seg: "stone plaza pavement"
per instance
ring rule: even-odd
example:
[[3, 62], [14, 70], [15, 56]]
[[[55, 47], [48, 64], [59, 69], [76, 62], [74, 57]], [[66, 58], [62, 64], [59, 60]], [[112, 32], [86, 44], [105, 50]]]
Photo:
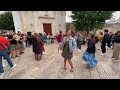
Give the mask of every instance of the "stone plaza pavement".
[[74, 56], [72, 60], [74, 65], [74, 72], [71, 73], [69, 70], [70, 70], [70, 67], [68, 63], [67, 64], [67, 70], [64, 70], [63, 67], [63, 60], [64, 60], [61, 56], [61, 51], [58, 52], [58, 45], [56, 44], [52, 44], [50, 45], [46, 45], [46, 53], [43, 57], [41, 61], [37, 61], [34, 59], [34, 55], [32, 51], [32, 47], [30, 48], [26, 48], [25, 53], [19, 57], [15, 59], [13, 59], [13, 62], [17, 64], [16, 68], [11, 71], [7, 63], [6, 64], [6, 60], [3, 60], [5, 72], [5, 76], [4, 79], [119, 79], [120, 77], [120, 61], [118, 60], [112, 60], [112, 51], [111, 49], [107, 49], [107, 54], [106, 54], [103, 56], [101, 56], [101, 50], [97, 50], [96, 56], [97, 56], [99, 60], [98, 64], [95, 68], [91, 69], [88, 69], [86, 64], [82, 59], [82, 55], [84, 52], [86, 48], [86, 46], [82, 46], [82, 51], [80, 52], [79, 53], [76, 49], [74, 55]]

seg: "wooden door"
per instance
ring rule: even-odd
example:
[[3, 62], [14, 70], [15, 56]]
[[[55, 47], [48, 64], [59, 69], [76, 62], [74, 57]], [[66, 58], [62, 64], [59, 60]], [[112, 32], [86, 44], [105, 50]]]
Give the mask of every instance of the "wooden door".
[[48, 24], [44, 23], [43, 26], [44, 32], [48, 35], [49, 32], [51, 36], [52, 34], [52, 29], [51, 24]]

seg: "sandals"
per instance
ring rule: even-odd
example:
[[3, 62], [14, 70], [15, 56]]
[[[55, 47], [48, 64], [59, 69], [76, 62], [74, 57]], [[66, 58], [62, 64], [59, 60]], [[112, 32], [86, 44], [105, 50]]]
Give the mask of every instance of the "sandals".
[[[73, 72], [74, 70], [74, 68], [72, 68], [71, 67], [70, 72]], [[66, 67], [66, 66], [64, 66], [64, 70], [68, 69]]]
[[10, 57], [13, 59], [15, 59], [15, 57]]
[[64, 66], [64, 70], [66, 70], [66, 66]]
[[19, 57], [21, 56], [17, 56], [15, 57]]
[[72, 68], [71, 67], [70, 72], [73, 72], [75, 70]]

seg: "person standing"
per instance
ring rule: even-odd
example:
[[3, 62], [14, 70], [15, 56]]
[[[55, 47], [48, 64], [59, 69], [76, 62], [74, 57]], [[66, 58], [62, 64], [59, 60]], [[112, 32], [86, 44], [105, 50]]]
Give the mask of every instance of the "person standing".
[[108, 43], [107, 43], [109, 48], [112, 48], [112, 37], [113, 33], [111, 31], [109, 34], [109, 39]]
[[33, 45], [32, 43], [33, 47], [33, 51], [35, 55], [35, 58], [37, 61], [41, 60], [42, 56], [42, 42], [39, 36], [39, 34], [35, 33], [33, 37]]
[[115, 34], [112, 34], [111, 41], [111, 49], [113, 49], [114, 44], [113, 40], [114, 42], [114, 38]]
[[112, 58], [116, 60], [120, 59], [119, 58], [120, 48], [120, 31], [118, 31], [114, 37], [113, 43], [114, 41], [113, 52], [113, 57]]
[[44, 43], [47, 44], [47, 38], [46, 34], [43, 34], [42, 38], [43, 38]]
[[84, 34], [83, 37], [83, 45], [87, 44], [86, 43], [86, 34]]
[[23, 40], [23, 46], [25, 50], [25, 43], [26, 45], [25, 41], [26, 43], [26, 38], [25, 34], [22, 34]]
[[66, 37], [63, 38], [62, 45], [61, 43], [62, 54], [61, 54], [64, 59], [64, 68], [66, 71], [66, 63], [68, 59], [68, 63], [69, 63], [71, 67], [70, 72], [73, 72], [73, 67], [74, 69], [73, 64], [71, 60], [73, 56], [73, 52], [76, 47], [76, 43], [75, 39], [71, 36], [71, 30], [68, 30], [66, 33]]
[[103, 33], [101, 31], [97, 37], [98, 37], [98, 50], [100, 50], [101, 44], [103, 37]]
[[7, 35], [8, 39], [10, 43], [10, 47], [7, 47], [11, 49], [10, 50], [11, 58], [15, 58], [16, 54], [14, 56], [15, 49], [16, 51], [16, 47], [17, 41], [16, 42], [15, 38], [13, 38], [13, 36], [12, 32], [9, 32], [9, 35]]
[[50, 33], [48, 33], [47, 38], [47, 44], [51, 44], [51, 37]]
[[45, 41], [44, 43], [44, 38], [42, 33], [39, 33], [39, 36], [41, 40], [42, 44], [42, 54], [46, 54], [45, 49], [45, 43], [44, 45]]
[[62, 43], [63, 34], [62, 36], [62, 31], [60, 31], [59, 35], [57, 37], [57, 41], [59, 45], [58, 50], [58, 52], [60, 48], [60, 44]]
[[26, 47], [29, 47], [30, 49], [30, 36], [28, 34], [26, 37]]
[[21, 54], [25, 53], [23, 52], [25, 48], [24, 47], [24, 42], [23, 44], [24, 40], [23, 34], [19, 34], [20, 40], [18, 42], [20, 46], [20, 54]]
[[105, 34], [102, 40], [101, 51], [102, 49], [102, 54], [100, 55], [104, 55], [106, 52], [106, 42], [107, 44], [109, 40], [109, 36], [108, 31], [106, 28], [104, 31]]
[[15, 32], [13, 36], [13, 37], [16, 41], [17, 42], [15, 51], [16, 51], [16, 57], [20, 57], [20, 47], [21, 47], [19, 43], [18, 42], [20, 39], [20, 38]]
[[8, 40], [8, 39], [5, 38], [0, 35], [0, 75], [4, 76], [2, 75], [4, 75], [4, 71], [3, 67], [2, 58], [3, 56], [7, 61], [8, 63], [11, 68], [12, 69], [16, 67], [16, 64], [13, 64], [13, 63], [8, 52], [8, 48], [10, 44]]
[[78, 51], [81, 51], [82, 40], [82, 36], [78, 31], [77, 36], [77, 41], [76, 39]]

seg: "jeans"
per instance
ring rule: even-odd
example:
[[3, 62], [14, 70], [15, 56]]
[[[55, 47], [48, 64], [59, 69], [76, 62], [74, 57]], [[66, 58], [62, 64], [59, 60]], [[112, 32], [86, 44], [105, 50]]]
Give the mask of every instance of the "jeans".
[[4, 57], [7, 61], [11, 68], [12, 67], [14, 66], [11, 59], [9, 53], [8, 55], [7, 49], [3, 49], [5, 50], [0, 50], [0, 73], [4, 73], [2, 61], [2, 57]]

